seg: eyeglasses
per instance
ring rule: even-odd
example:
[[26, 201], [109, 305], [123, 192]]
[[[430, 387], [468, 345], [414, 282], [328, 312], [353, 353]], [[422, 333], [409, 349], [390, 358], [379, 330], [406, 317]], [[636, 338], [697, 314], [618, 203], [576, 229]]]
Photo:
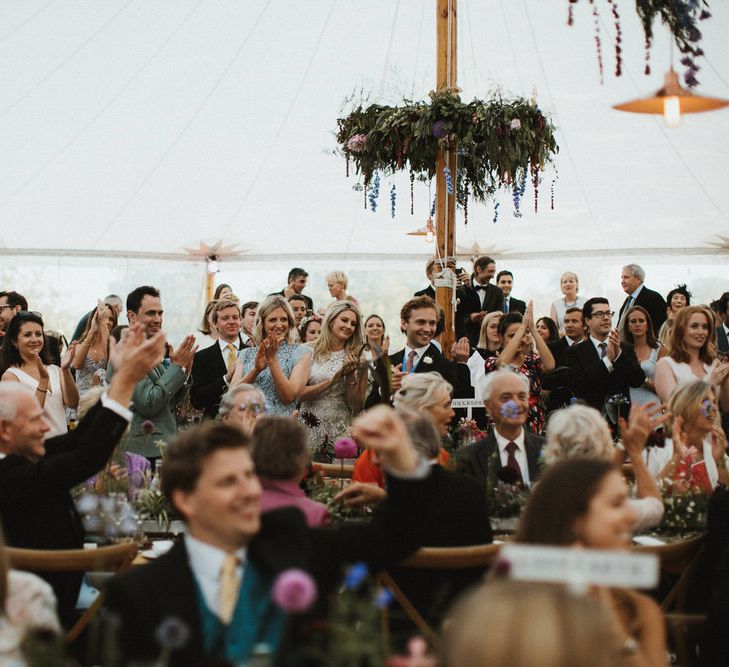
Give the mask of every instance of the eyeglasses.
[[4, 305], [0, 305], [0, 311], [6, 308], [13, 308], [13, 306], [5, 304]]
[[594, 317], [601, 318], [609, 317], [612, 318], [614, 314], [614, 311], [596, 311], [592, 313], [590, 317]]

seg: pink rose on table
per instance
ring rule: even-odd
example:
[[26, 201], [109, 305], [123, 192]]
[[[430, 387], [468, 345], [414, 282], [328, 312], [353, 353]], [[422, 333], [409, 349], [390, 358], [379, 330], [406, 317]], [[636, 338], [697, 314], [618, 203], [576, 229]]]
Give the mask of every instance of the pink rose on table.
[[309, 609], [316, 599], [317, 595], [316, 584], [310, 575], [302, 570], [293, 568], [284, 571], [278, 575], [274, 583], [272, 594], [273, 601], [280, 609], [288, 613], [301, 613]]
[[345, 459], [356, 458], [358, 450], [358, 447], [355, 441], [350, 438], [342, 438], [335, 441], [334, 447], [335, 457], [338, 459]]

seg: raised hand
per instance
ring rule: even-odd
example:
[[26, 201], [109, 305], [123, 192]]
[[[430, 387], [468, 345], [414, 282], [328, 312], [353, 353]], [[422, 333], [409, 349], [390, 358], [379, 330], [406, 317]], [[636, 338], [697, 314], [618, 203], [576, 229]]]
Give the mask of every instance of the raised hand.
[[69, 345], [61, 360], [60, 366], [61, 370], [66, 370], [70, 367], [72, 362], [74, 358], [77, 345], [77, 341], [72, 341]]
[[390, 339], [389, 335], [385, 335], [382, 342], [381, 350], [383, 354], [383, 355], [387, 356], [389, 349]]
[[620, 342], [620, 337], [618, 331], [614, 329], [609, 332], [607, 343], [607, 357], [612, 363], [616, 360], [619, 355], [621, 351]]
[[41, 358], [39, 354], [35, 354], [35, 359], [36, 367], [38, 371], [40, 380], [49, 380], [49, 374], [47, 368]]
[[164, 333], [160, 332], [147, 339], [144, 326], [138, 322], [130, 326], [126, 335], [123, 340], [115, 345], [110, 351], [110, 359], [112, 366], [116, 373], [123, 373], [137, 381], [142, 379], [150, 371], [162, 361], [164, 353], [166, 337]]
[[341, 370], [341, 374], [345, 376], [353, 374], [360, 366], [360, 360], [357, 354], [350, 352], [345, 356]]
[[463, 363], [467, 362], [470, 355], [470, 344], [467, 337], [463, 337], [451, 346], [451, 355], [454, 362]]
[[671, 436], [674, 448], [674, 457], [681, 459], [685, 458], [690, 452], [687, 436], [683, 429], [684, 427], [684, 418], [678, 415], [674, 420], [672, 428]]
[[522, 323], [523, 323], [526, 329], [530, 331], [535, 332], [535, 325], [533, 312], [534, 308], [533, 305], [533, 301], [530, 300], [526, 308]]
[[653, 402], [644, 405], [632, 404], [628, 420], [621, 417], [619, 419], [620, 431], [622, 435], [622, 440], [626, 450], [632, 459], [640, 455], [651, 433], [670, 417], [670, 413], [662, 413], [661, 406]]
[[403, 377], [407, 374], [400, 369], [400, 367], [392, 365], [392, 374], [390, 382], [390, 389], [393, 394], [400, 389], [402, 382]]
[[722, 429], [715, 427], [712, 430], [711, 443], [712, 455], [718, 466], [719, 465], [724, 465], [724, 458], [727, 452], [727, 439]]
[[262, 341], [261, 347], [263, 347], [267, 362], [269, 364], [275, 359], [280, 343], [276, 336], [274, 334], [270, 334], [264, 341]]
[[709, 379], [709, 383], [713, 385], [719, 385], [723, 383], [729, 376], [729, 362], [724, 361], [717, 364], [711, 372]]
[[384, 467], [396, 472], [404, 473], [413, 471], [417, 468], [419, 460], [402, 419], [395, 412], [389, 405], [379, 404], [354, 420], [351, 429], [352, 435], [360, 444], [377, 452]]
[[195, 339], [193, 335], [187, 335], [180, 344], [176, 351], [170, 344], [169, 358], [171, 362], [176, 364], [188, 371], [189, 371], [193, 363], [195, 353], [199, 347], [195, 343]]
[[348, 507], [376, 504], [383, 502], [387, 497], [387, 492], [377, 485], [372, 483], [354, 482], [346, 488], [339, 492], [334, 498], [335, 501], [341, 502]]

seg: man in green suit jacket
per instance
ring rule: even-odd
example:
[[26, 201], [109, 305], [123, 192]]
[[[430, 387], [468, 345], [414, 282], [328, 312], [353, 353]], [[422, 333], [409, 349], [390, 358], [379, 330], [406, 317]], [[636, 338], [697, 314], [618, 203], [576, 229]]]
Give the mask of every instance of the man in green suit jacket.
[[[122, 445], [124, 450], [141, 455], [153, 460], [161, 455], [155, 443], [159, 441], [169, 442], [177, 433], [176, 406], [187, 390], [186, 381], [189, 376], [196, 349], [194, 336], [188, 335], [176, 351], [170, 344], [168, 358], [154, 368], [137, 384], [132, 397], [133, 418]], [[127, 315], [130, 325], [137, 322], [144, 325], [147, 337], [153, 336], [162, 330], [163, 314], [159, 291], [151, 286], [140, 286], [127, 295]]]

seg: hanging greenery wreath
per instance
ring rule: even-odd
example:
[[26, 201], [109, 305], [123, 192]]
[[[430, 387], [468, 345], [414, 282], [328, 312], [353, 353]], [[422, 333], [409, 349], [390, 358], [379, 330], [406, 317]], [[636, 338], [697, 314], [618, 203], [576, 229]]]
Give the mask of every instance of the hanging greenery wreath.
[[[456, 149], [457, 155], [456, 191], [460, 203], [465, 203], [469, 195], [480, 201], [488, 200], [500, 186], [518, 188], [530, 175], [536, 189], [539, 182], [539, 173], [558, 151], [554, 126], [534, 102], [519, 98], [507, 100], [497, 96], [487, 101], [475, 100], [464, 104], [458, 95], [450, 91], [430, 92], [430, 101], [409, 102], [397, 107], [373, 104], [363, 109], [360, 105], [346, 117], [339, 119], [337, 140], [348, 164], [352, 160], [367, 189], [378, 171], [387, 174], [407, 169], [413, 176], [427, 180], [435, 175], [437, 153], [440, 147]], [[449, 195], [453, 192], [453, 177], [448, 170], [445, 179], [450, 180]], [[375, 188], [380, 181], [375, 177]]]
[[[645, 37], [645, 74], [650, 74], [650, 50], [653, 38], [653, 25], [658, 17], [669, 30], [678, 49], [683, 55], [680, 63], [685, 66], [684, 81], [688, 87], [695, 87], [699, 83], [695, 75], [700, 68], [696, 63], [695, 59], [705, 54], [699, 45], [702, 35], [697, 23], [710, 17], [708, 0], [635, 0], [636, 11], [642, 23]], [[617, 0], [605, 0], [611, 12], [615, 27], [616, 77], [622, 74], [622, 33]], [[586, 0], [592, 9], [595, 32], [595, 41], [601, 81], [603, 77], [602, 47], [600, 33], [600, 17], [597, 0]], [[574, 21], [573, 8], [580, 0], [568, 0], [568, 25], [572, 25]]]

